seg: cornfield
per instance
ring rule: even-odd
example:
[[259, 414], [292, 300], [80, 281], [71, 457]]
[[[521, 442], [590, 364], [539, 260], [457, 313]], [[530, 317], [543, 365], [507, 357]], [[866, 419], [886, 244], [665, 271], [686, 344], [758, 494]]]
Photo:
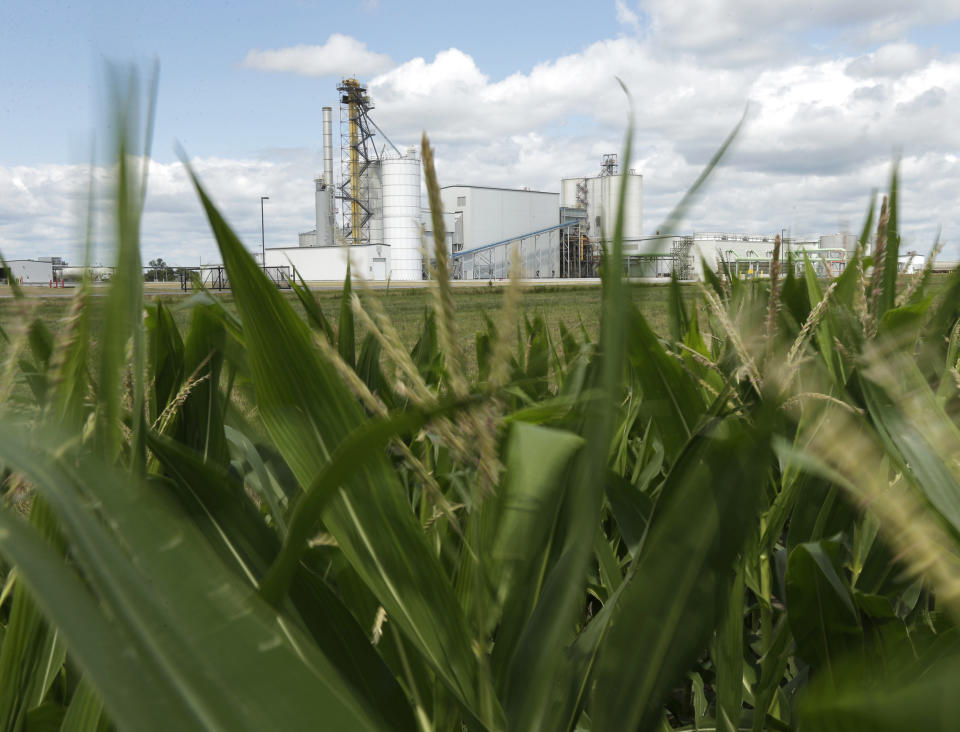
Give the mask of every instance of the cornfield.
[[[91, 328], [92, 283], [79, 286], [68, 320], [56, 335], [42, 319], [3, 323], [8, 360], [0, 375], [2, 498], [0, 519], [0, 728], [5, 730], [372, 729], [411, 730], [954, 730], [960, 707], [953, 685], [960, 672], [960, 270], [932, 295], [930, 273], [899, 278], [896, 168], [879, 215], [870, 206], [856, 255], [836, 280], [821, 282], [808, 262], [776, 262], [784, 277], [745, 282], [729, 271], [709, 275], [691, 298], [671, 283], [669, 333], [654, 333], [615, 270], [604, 272], [600, 335], [560, 323], [558, 339], [542, 317], [520, 317], [520, 282], [510, 284], [499, 312], [477, 336], [475, 354], [463, 353], [443, 248], [437, 248], [432, 307], [413, 351], [405, 348], [377, 294], [345, 281], [338, 322], [329, 322], [304, 283], [294, 282], [299, 313], [263, 275], [195, 175], [191, 175], [233, 287], [235, 313], [203, 290], [177, 306], [190, 309], [189, 327], [181, 333], [167, 304], [144, 300], [139, 241], [146, 180], [133, 91], [118, 95], [114, 209], [117, 275], [109, 285], [100, 333]], [[438, 213], [439, 190], [426, 137], [423, 156], [431, 204]], [[620, 234], [609, 243], [610, 262], [622, 256]]]

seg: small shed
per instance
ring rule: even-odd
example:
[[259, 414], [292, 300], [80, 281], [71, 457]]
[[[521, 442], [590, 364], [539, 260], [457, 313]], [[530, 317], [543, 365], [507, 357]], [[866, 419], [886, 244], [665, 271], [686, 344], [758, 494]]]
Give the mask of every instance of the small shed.
[[[21, 284], [40, 285], [38, 284], [48, 285], [53, 278], [53, 266], [52, 262], [26, 259], [20, 260], [8, 260], [7, 265], [12, 275]], [[6, 282], [6, 272], [0, 268], [0, 279]]]

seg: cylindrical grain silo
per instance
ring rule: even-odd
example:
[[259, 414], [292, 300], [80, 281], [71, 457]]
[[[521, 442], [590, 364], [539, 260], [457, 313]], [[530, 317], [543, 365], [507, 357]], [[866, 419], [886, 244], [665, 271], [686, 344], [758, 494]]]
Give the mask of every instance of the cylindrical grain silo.
[[361, 175], [361, 189], [364, 193], [370, 217], [366, 226], [367, 233], [362, 239], [363, 244], [384, 244], [382, 202], [382, 177], [381, 160], [371, 160]]
[[560, 205], [564, 207], [582, 207], [582, 202], [578, 200], [578, 190], [580, 186], [584, 184], [585, 178], [568, 178], [561, 180], [561, 194]]
[[[587, 207], [590, 237], [595, 240], [601, 238], [608, 242], [612, 241], [614, 235], [621, 188], [623, 184], [623, 176], [619, 174], [590, 178], [586, 180]], [[627, 187], [624, 203], [624, 222], [623, 235], [625, 251], [636, 250], [642, 235], [642, 176], [631, 173], [626, 176]]]
[[408, 281], [422, 279], [422, 268], [420, 214], [420, 164], [415, 148], [408, 148], [406, 156], [398, 159], [385, 159], [381, 161], [383, 241], [390, 246], [391, 266], [391, 279]]

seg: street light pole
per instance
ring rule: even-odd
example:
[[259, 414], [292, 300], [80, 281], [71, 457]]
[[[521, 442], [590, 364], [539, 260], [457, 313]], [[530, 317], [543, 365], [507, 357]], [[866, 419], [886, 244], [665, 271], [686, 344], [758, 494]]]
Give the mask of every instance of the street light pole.
[[261, 210], [261, 266], [265, 269], [265, 247], [264, 224], [264, 213], [263, 202], [270, 199], [268, 196], [260, 196]]

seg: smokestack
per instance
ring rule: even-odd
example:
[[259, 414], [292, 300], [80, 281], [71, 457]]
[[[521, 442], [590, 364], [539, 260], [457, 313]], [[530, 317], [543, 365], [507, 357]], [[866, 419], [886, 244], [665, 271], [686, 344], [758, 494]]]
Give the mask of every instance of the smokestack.
[[[326, 203], [326, 212], [321, 212], [322, 205], [320, 201], [317, 202], [317, 246], [334, 245], [333, 235], [335, 214], [334, 203], [334, 192], [332, 138], [332, 108], [327, 106], [322, 108], [322, 124], [323, 142], [325, 195]], [[325, 233], [324, 240], [320, 240], [321, 225], [320, 221], [322, 215], [326, 220], [326, 226], [322, 227]]]
[[322, 107], [322, 114], [323, 147], [324, 161], [324, 182], [329, 186], [333, 187], [333, 165], [332, 142], [332, 107]]

